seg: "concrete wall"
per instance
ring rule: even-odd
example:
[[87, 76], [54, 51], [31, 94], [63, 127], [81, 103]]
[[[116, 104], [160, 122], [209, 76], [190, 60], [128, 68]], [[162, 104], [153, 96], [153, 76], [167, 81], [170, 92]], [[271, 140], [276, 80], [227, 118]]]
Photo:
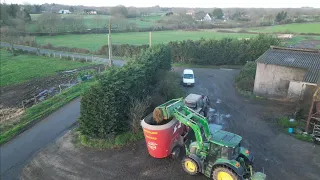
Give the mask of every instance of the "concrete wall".
[[[295, 68], [268, 64], [258, 63], [257, 65], [255, 81], [254, 88], [254, 92], [256, 95], [263, 96], [271, 98], [287, 98], [289, 86], [290, 86], [290, 81], [302, 81], [303, 78], [307, 70], [303, 69]], [[299, 85], [295, 83], [293, 83], [292, 82], [291, 93], [298, 91], [299, 89], [298, 87]]]
[[305, 88], [306, 90], [306, 84], [302, 83], [304, 82], [290, 81], [289, 88], [288, 87], [288, 92], [287, 96], [288, 100], [293, 101], [298, 101], [303, 99]]
[[[308, 113], [308, 111], [310, 108], [310, 104], [313, 98], [313, 96], [315, 92], [317, 87], [315, 83], [314, 85], [309, 84], [305, 84], [305, 87], [303, 92], [303, 96], [301, 100], [299, 102], [299, 106], [303, 109], [304, 109], [306, 113]], [[307, 115], [309, 114], [305, 114]]]

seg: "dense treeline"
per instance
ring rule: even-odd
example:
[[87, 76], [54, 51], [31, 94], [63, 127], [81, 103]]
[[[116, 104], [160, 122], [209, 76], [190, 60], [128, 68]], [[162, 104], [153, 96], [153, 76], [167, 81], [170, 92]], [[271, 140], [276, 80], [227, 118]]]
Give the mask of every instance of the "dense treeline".
[[135, 60], [131, 61], [122, 68], [111, 68], [106, 71], [106, 73], [101, 76], [97, 84], [89, 89], [87, 93], [82, 97], [81, 104], [80, 131], [84, 135], [96, 138], [108, 138], [110, 135], [119, 133], [128, 130], [130, 124], [128, 121], [130, 118], [130, 102], [137, 100], [141, 100], [141, 101], [154, 92], [156, 85], [159, 81], [159, 73], [162, 73], [171, 69], [171, 57], [170, 50], [167, 46], [161, 45], [163, 46], [156, 46], [147, 50], [142, 52]]
[[31, 17], [29, 13], [23, 8], [20, 5], [16, 4], [9, 4], [11, 5], [4, 4], [0, 4], [0, 27], [5, 26], [10, 26], [18, 28], [19, 29], [24, 27], [25, 23], [31, 21]]
[[59, 14], [51, 13], [42, 13], [38, 18], [35, 24], [34, 30], [37, 32], [44, 33], [54, 34], [64, 32], [84, 32], [87, 28], [86, 24], [85, 26], [84, 20], [82, 16], [68, 16], [64, 17]]

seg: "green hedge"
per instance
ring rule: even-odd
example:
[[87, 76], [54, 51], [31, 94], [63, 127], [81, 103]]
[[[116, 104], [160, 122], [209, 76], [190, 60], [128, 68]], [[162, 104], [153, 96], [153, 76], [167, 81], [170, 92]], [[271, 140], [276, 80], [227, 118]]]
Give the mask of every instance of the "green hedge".
[[[139, 46], [126, 44], [123, 44], [119, 45], [112, 45], [112, 53], [114, 56], [127, 57], [133, 57], [137, 55], [141, 52], [145, 50], [150, 46], [148, 45], [141, 45]], [[99, 55], [107, 55], [109, 54], [108, 49], [108, 45], [104, 45], [96, 52], [95, 53]]]
[[220, 40], [208, 39], [210, 40], [203, 39], [196, 41], [187, 40], [187, 41], [174, 42], [170, 42], [168, 45], [172, 51], [172, 56], [173, 62], [178, 63], [194, 64], [205, 65], [242, 65], [249, 61], [254, 61], [266, 51], [272, 45], [278, 46], [280, 43], [279, 39], [273, 36], [260, 34], [260, 35], [254, 38], [248, 40], [244, 40], [232, 39], [227, 38]]
[[87, 93], [83, 97], [81, 101], [81, 115], [79, 120], [80, 124], [79, 131], [80, 129], [82, 135], [88, 136], [94, 138], [106, 138], [110, 136], [110, 134], [118, 134], [128, 130], [129, 126], [128, 120], [129, 118], [129, 112], [130, 102], [134, 99], [142, 99], [152, 93], [156, 85], [158, 80], [157, 76], [158, 72], [171, 69], [171, 57], [170, 50], [167, 46], [159, 45], [144, 51], [133, 60], [129, 62], [122, 68], [111, 68], [107, 70], [105, 74], [100, 77], [99, 83], [91, 87]]
[[[278, 46], [280, 45], [280, 40], [275, 37], [271, 35], [266, 35], [260, 34], [259, 36], [246, 40], [242, 40], [227, 38], [221, 40], [207, 39], [202, 39], [197, 41], [189, 40], [169, 42], [167, 46], [171, 49], [172, 55], [172, 59], [174, 63], [192, 64], [203, 65], [244, 65], [248, 61], [254, 61], [266, 51], [271, 45]], [[113, 55], [118, 56], [133, 57], [142, 51], [148, 48], [148, 45], [143, 45], [139, 46], [125, 44], [121, 45], [112, 45]], [[109, 46], [105, 45], [96, 53], [99, 54], [108, 55], [108, 47]]]
[[235, 83], [236, 87], [243, 91], [253, 92], [255, 78], [256, 70], [257, 65], [256, 62], [248, 62], [240, 72], [237, 77], [236, 76]]

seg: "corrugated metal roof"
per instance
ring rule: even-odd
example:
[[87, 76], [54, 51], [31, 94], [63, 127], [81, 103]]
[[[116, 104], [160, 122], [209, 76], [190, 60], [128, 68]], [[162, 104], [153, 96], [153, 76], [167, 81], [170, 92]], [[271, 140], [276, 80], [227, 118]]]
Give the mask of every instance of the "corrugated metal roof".
[[304, 82], [315, 83], [319, 82], [320, 80], [320, 50], [297, 49], [285, 48], [272, 47], [268, 50], [255, 61], [257, 62], [267, 64], [271, 64], [283, 66], [293, 67], [307, 69], [307, 72], [303, 80]]

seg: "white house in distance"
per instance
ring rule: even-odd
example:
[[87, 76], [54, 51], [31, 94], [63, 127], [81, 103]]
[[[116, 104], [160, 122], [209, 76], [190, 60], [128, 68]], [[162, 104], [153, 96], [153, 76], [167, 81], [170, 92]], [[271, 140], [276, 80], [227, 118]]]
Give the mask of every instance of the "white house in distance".
[[93, 9], [86, 9], [85, 8], [84, 13], [91, 15], [96, 15], [97, 13], [97, 11]]
[[195, 13], [195, 11], [193, 10], [187, 10], [186, 14], [189, 15], [193, 16]]
[[208, 13], [204, 16], [203, 21], [212, 21], [212, 19], [210, 15], [208, 14], [210, 13]]
[[61, 10], [57, 13], [62, 14], [70, 14], [73, 13], [68, 10], [62, 10], [64, 9]]

